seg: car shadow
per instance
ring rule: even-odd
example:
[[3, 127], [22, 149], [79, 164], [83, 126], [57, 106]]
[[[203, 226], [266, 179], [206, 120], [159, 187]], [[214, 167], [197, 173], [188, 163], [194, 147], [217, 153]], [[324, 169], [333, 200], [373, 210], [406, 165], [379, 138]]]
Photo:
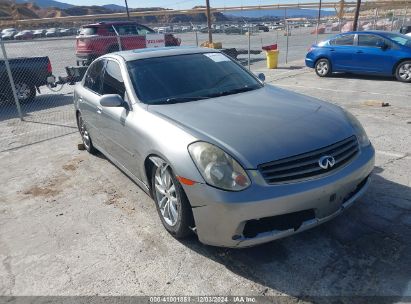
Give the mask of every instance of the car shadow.
[[348, 73], [333, 73], [332, 76], [334, 78], [356, 79], [361, 80], [373, 80], [384, 81], [397, 82], [397, 80], [392, 76], [384, 76], [368, 75], [364, 75]]
[[411, 296], [410, 284], [411, 276], [411, 188], [388, 180], [380, 175], [383, 169], [376, 167], [370, 187], [364, 196], [355, 204], [341, 215], [327, 223], [297, 235], [255, 247], [240, 249], [221, 248], [203, 245], [194, 237], [180, 241], [186, 246], [196, 252], [222, 265], [235, 274], [262, 285], [260, 295], [270, 294], [269, 289], [301, 299], [309, 299], [315, 302], [321, 302], [325, 297], [344, 296], [379, 296], [364, 302], [377, 302], [384, 299], [384, 303], [395, 303], [405, 294]]
[[[72, 94], [46, 94], [37, 96], [32, 102], [21, 103], [21, 108], [24, 115], [31, 115], [37, 112], [55, 108], [68, 105], [73, 103], [73, 98]], [[19, 118], [17, 107], [14, 101], [2, 101], [0, 104], [0, 121], [2, 121], [15, 118]]]
[[299, 70], [305, 68], [305, 66], [278, 66], [277, 69], [280, 70]]

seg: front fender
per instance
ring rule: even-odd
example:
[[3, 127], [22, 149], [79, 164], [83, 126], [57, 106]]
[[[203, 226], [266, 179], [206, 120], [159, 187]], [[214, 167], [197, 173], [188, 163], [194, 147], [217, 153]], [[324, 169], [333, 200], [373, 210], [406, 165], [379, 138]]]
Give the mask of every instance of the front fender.
[[155, 164], [159, 164], [163, 160], [169, 164], [175, 175], [183, 177], [199, 183], [205, 183], [201, 175], [188, 152], [188, 146], [193, 142], [199, 140], [175, 124], [149, 112], [145, 112], [144, 115], [139, 116], [140, 121], [136, 127], [137, 137], [141, 139], [141, 144], [140, 148], [142, 157], [140, 165], [141, 178], [143, 182], [149, 185], [150, 178], [146, 173], [145, 163], [148, 158]]

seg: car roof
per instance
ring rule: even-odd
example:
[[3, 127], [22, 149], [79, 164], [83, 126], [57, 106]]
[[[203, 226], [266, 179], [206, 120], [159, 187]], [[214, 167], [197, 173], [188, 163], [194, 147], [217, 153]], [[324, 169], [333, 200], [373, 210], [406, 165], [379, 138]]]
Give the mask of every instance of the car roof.
[[132, 61], [142, 59], [160, 57], [164, 57], [171, 56], [192, 54], [205, 53], [220, 52], [216, 49], [193, 47], [162, 47], [160, 48], [149, 48], [124, 51], [113, 53], [111, 55], [116, 55], [122, 57], [126, 61]]
[[101, 27], [106, 26], [119, 25], [136, 24], [140, 24], [134, 21], [101, 21], [96, 23], [84, 25], [81, 27]]
[[346, 34], [374, 34], [385, 35], [389, 33], [393, 33], [389, 31], [373, 30], [369, 30], [367, 31], [352, 31], [339, 34], [337, 35]]

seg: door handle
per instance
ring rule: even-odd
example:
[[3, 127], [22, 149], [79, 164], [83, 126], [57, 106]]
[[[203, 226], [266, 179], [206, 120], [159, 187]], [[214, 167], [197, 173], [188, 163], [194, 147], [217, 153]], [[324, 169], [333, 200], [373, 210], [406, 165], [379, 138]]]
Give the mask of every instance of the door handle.
[[332, 50], [332, 52], [336, 50], [334, 49], [330, 49], [331, 52]]
[[98, 106], [97, 107], [97, 113], [100, 114], [102, 113], [102, 107]]
[[360, 51], [355, 52], [359, 54], [363, 53], [363, 51], [358, 50]]

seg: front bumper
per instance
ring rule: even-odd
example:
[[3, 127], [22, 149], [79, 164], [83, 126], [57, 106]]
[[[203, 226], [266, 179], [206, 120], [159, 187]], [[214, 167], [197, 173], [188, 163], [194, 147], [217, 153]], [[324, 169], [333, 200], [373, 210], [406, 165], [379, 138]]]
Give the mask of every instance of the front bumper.
[[315, 64], [315, 63], [313, 59], [307, 56], [305, 59], [305, 63], [307, 67], [312, 68], [314, 68]]
[[[331, 219], [353, 204], [366, 190], [369, 184], [369, 176], [374, 166], [374, 149], [371, 145], [363, 149], [350, 163], [327, 176], [305, 181], [286, 184], [268, 185], [262, 179], [258, 171], [250, 170], [248, 172], [252, 180], [252, 184], [248, 189], [238, 192], [231, 192], [220, 190], [204, 184], [183, 187], [191, 203], [196, 226], [196, 231], [201, 242], [210, 245], [228, 247], [248, 247], [288, 236], [311, 228]], [[313, 217], [305, 220], [293, 228], [277, 229], [259, 232], [251, 238], [244, 233], [247, 223], [280, 215], [287, 215], [295, 213], [303, 213], [308, 210], [313, 213]]]

